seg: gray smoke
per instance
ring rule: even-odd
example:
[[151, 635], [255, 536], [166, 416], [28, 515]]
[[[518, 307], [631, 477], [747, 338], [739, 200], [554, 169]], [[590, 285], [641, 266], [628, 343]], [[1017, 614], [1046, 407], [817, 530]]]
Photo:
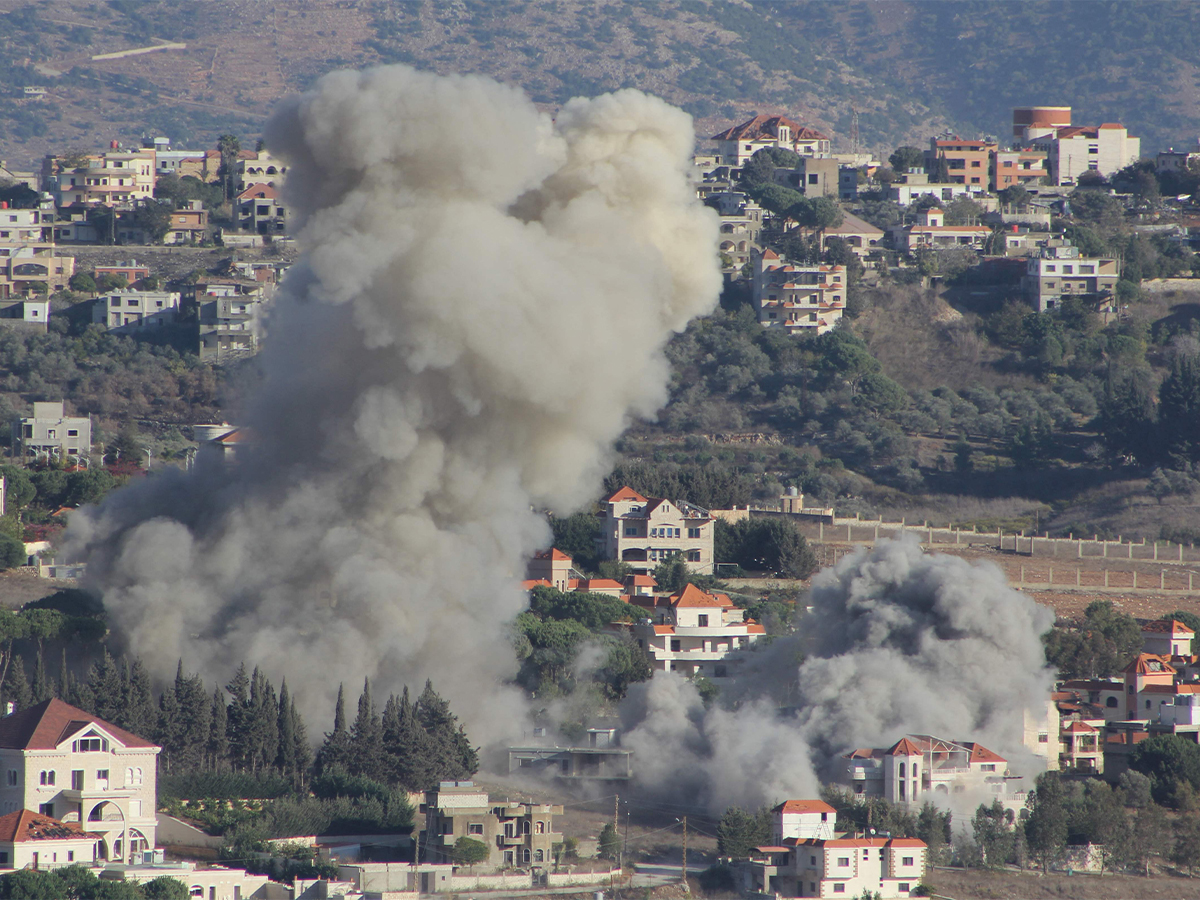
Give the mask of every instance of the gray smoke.
[[245, 417], [254, 441], [236, 468], [162, 473], [73, 518], [67, 547], [88, 562], [87, 586], [99, 591], [128, 647], [164, 676], [178, 659], [213, 679], [225, 679], [240, 660], [287, 679], [307, 709], [327, 716], [338, 682], [356, 686], [368, 674], [383, 692], [432, 677], [479, 740], [519, 731], [524, 710], [518, 691], [499, 686], [516, 670], [506, 628], [527, 601], [518, 584], [526, 557], [550, 541], [540, 507], [566, 513], [595, 498], [611, 462], [611, 445], [634, 416], [649, 416], [665, 401], [668, 369], [661, 349], [672, 333], [714, 306], [719, 287], [716, 216], [696, 202], [688, 177], [694, 138], [689, 115], [635, 90], [569, 102], [552, 121], [517, 90], [480, 77], [442, 77], [396, 66], [326, 75], [311, 91], [282, 104], [269, 124], [267, 145], [291, 164], [286, 188], [303, 254], [276, 302], [261, 363], [265, 378]]
[[639, 777], [648, 791], [668, 787], [719, 810], [731, 804], [749, 806], [792, 797], [815, 797], [834, 757], [855, 747], [887, 747], [906, 733], [928, 733], [957, 740], [975, 740], [1004, 755], [1023, 758], [1023, 713], [1043, 714], [1052, 684], [1040, 637], [1054, 623], [1051, 611], [1007, 585], [1001, 569], [990, 563], [970, 563], [958, 557], [923, 553], [916, 540], [895, 540], [851, 555], [815, 577], [811, 594], [812, 613], [800, 619], [798, 632], [748, 656], [747, 666], [724, 692], [723, 704], [706, 711], [695, 689], [685, 680], [662, 672], [634, 693], [626, 707], [626, 745], [635, 750]]

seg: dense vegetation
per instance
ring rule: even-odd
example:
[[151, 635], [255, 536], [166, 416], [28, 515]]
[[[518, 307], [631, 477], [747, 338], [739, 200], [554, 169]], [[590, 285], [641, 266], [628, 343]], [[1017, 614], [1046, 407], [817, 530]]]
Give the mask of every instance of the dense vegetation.
[[142, 884], [122, 879], [100, 879], [94, 871], [81, 865], [72, 865], [56, 869], [23, 868], [0, 878], [0, 896], [9, 900], [185, 900], [189, 897], [188, 886], [180, 880], [164, 875]]

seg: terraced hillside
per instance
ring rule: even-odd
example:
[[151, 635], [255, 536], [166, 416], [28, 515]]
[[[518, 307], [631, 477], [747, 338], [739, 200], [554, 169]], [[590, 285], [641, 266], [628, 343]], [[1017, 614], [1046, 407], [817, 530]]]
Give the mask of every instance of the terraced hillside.
[[[1031, 103], [1072, 104], [1078, 121], [1123, 121], [1144, 138], [1144, 151], [1193, 139], [1200, 128], [1200, 96], [1195, 53], [1200, 23], [1191, 4], [1149, 1], [1133, 4], [1048, 0], [1003, 5], [985, 0], [828, 3], [821, 0], [672, 0], [620, 3], [603, 0], [461, 0], [442, 2], [220, 0], [182, 3], [160, 0], [0, 0], [0, 154], [18, 167], [30, 165], [50, 147], [97, 145], [113, 139], [136, 142], [143, 132], [167, 133], [178, 143], [207, 146], [223, 130], [254, 137], [275, 99], [333, 68], [402, 61], [443, 72], [480, 72], [520, 85], [550, 109], [574, 95], [632, 86], [655, 92], [693, 112], [703, 133], [757, 111], [783, 112], [831, 132], [839, 148], [851, 147], [854, 110], [858, 112], [860, 146], [884, 150], [944, 128], [1003, 135], [1010, 106]], [[178, 42], [186, 46], [97, 60], [96, 56]]]

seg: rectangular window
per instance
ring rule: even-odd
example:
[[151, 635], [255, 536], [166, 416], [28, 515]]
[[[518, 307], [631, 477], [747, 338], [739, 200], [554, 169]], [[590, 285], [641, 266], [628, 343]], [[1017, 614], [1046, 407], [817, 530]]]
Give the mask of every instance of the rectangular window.
[[844, 883], [835, 883], [833, 886], [833, 893], [844, 893], [846, 887]]
[[68, 437], [78, 437], [78, 429], [68, 429]]
[[10, 769], [7, 773], [7, 785], [11, 787], [18, 785], [18, 771]]
[[39, 805], [39, 813], [52, 818], [54, 817], [54, 803], [44, 803]]
[[468, 834], [473, 834], [482, 835], [484, 832], [483, 823], [468, 823]]
[[681, 641], [678, 639], [672, 639], [670, 643], [671, 651], [674, 652], [681, 652]]
[[102, 752], [102, 740], [99, 738], [85, 738], [75, 742], [77, 745], [77, 752]]
[[625, 532], [625, 536], [629, 537], [633, 537], [637, 536], [637, 527], [626, 527]]
[[847, 857], [839, 857], [837, 863], [838, 867], [849, 867], [850, 863], [850, 859]]
[[701, 552], [698, 550], [688, 550], [687, 553], [687, 560], [691, 562], [699, 562], [701, 557]]
[[708, 615], [702, 614], [698, 616], [698, 627], [708, 627], [709, 621]]
[[910, 883], [899, 883], [897, 887], [899, 892], [904, 893], [908, 892], [910, 889]]
[[995, 764], [982, 764], [981, 767], [981, 771], [988, 772], [993, 772], [997, 770]]
[[808, 185], [817, 185], [819, 182], [819, 178], [818, 174], [808, 174]]
[[902, 866], [912, 866], [914, 863], [914, 857], [902, 857]]
[[692, 528], [688, 527], [688, 537], [693, 539], [700, 538], [701, 534], [701, 528]]
[[73, 862], [75, 857], [74, 851], [67, 851], [67, 862]]

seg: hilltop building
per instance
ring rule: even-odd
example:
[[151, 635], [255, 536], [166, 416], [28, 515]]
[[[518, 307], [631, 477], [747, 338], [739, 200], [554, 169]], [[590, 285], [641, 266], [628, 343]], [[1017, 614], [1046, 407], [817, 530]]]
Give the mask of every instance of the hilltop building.
[[846, 761], [842, 781], [857, 795], [882, 797], [892, 802], [921, 804], [929, 793], [961, 793], [969, 789], [983, 791], [1003, 797], [1008, 791], [1009, 781], [1018, 777], [1009, 775], [1008, 761], [977, 742], [958, 742], [929, 735], [907, 735], [889, 748], [862, 748], [853, 750], [841, 758]]
[[1113, 295], [1120, 273], [1120, 264], [1116, 258], [1085, 257], [1066, 238], [1046, 240], [1039, 248], [1037, 254], [1028, 258], [1022, 284], [1025, 295], [1030, 305], [1040, 312], [1055, 308], [1067, 297], [1076, 297], [1091, 303], [1097, 303]]
[[764, 327], [780, 328], [791, 334], [822, 334], [832, 329], [844, 314], [848, 279], [846, 267], [838, 265], [796, 266], [783, 262], [775, 252], [769, 249], [751, 254], [752, 273], [751, 293], [759, 321]]
[[43, 455], [63, 458], [73, 456], [89, 456], [91, 449], [91, 421], [89, 417], [66, 417], [64, 410], [64, 403], [60, 402], [34, 402], [33, 415], [19, 419], [13, 426], [12, 445], [17, 455], [27, 458], [35, 458]]
[[458, 782], [441, 782], [437, 788], [426, 792], [424, 807], [426, 826], [421, 835], [421, 862], [451, 863], [454, 844], [460, 838], [467, 837], [485, 844], [489, 850], [489, 858], [482, 866], [493, 868], [521, 865], [539, 866], [553, 861], [553, 845], [563, 840], [562, 834], [555, 831], [554, 817], [563, 815], [563, 806], [505, 801], [492, 801], [487, 793], [468, 781]]
[[601, 501], [602, 535], [599, 539], [604, 557], [629, 563], [635, 574], [649, 574], [659, 563], [676, 558], [683, 559], [694, 572], [711, 575], [714, 570], [713, 550], [714, 520], [707, 510], [682, 501], [675, 502], [662, 498], [646, 498], [627, 486]]
[[717, 145], [717, 154], [722, 164], [734, 167], [739, 167], [761, 149], [774, 148], [789, 150], [802, 156], [815, 157], [827, 157], [830, 152], [830, 139], [827, 135], [782, 116], [760, 115], [711, 137]]

